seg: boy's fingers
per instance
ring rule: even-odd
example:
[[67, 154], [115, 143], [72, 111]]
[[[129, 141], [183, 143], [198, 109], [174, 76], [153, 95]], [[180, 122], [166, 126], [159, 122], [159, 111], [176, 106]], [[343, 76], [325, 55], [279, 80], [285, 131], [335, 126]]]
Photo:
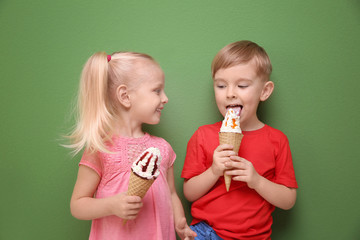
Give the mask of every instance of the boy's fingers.
[[240, 157], [237, 155], [233, 155], [229, 157], [231, 158], [229, 159], [240, 162], [244, 162], [245, 159]]
[[225, 167], [229, 169], [233, 169], [234, 168], [239, 169], [243, 169], [245, 168], [245, 164], [241, 161], [241, 158], [240, 160], [236, 160], [232, 159], [233, 160], [235, 161], [229, 161], [225, 163]]
[[227, 157], [236, 156], [236, 153], [233, 151], [223, 151], [222, 153], [221, 151], [221, 156]]
[[217, 149], [219, 150], [217, 151], [232, 150], [233, 148], [233, 146], [228, 144], [221, 144], [223, 145], [219, 145]]

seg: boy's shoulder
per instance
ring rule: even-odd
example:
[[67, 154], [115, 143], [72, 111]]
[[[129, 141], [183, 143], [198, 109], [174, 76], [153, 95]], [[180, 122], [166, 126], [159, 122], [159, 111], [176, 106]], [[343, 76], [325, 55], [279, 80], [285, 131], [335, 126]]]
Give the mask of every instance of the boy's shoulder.
[[285, 135], [281, 130], [277, 129], [266, 124], [265, 125], [265, 129], [266, 127], [268, 131], [276, 134]]
[[211, 124], [203, 125], [197, 128], [199, 129], [196, 131], [214, 131], [219, 132], [222, 122], [220, 122], [222, 121]]
[[198, 142], [198, 141], [202, 142], [210, 140], [217, 139], [218, 135], [219, 130], [220, 132], [221, 122], [216, 122], [216, 123], [199, 126], [193, 134], [190, 140], [190, 141], [192, 140]]
[[280, 130], [275, 128], [268, 125], [265, 125], [264, 128], [267, 134], [270, 138], [273, 138], [281, 140], [281, 139], [283, 140], [287, 140], [287, 136]]
[[269, 138], [277, 138], [277, 139], [281, 138], [286, 138], [286, 135], [280, 130], [272, 127], [266, 124], [261, 128], [256, 130], [250, 131], [243, 131], [243, 134], [249, 136], [261, 136]]

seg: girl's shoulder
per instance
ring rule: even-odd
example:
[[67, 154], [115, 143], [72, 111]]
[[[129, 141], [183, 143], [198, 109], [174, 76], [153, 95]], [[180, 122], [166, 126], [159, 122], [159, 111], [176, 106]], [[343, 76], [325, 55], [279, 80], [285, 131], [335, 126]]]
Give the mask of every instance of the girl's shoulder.
[[174, 162], [176, 158], [176, 155], [174, 151], [169, 142], [168, 142], [163, 138], [157, 136], [149, 135], [150, 137], [148, 144], [147, 143], [148, 147], [155, 147], [159, 149], [163, 160], [166, 164], [167, 168], [171, 166]]
[[156, 143], [170, 145], [164, 138], [148, 134], [147, 132], [146, 135], [147, 133], [149, 137], [149, 141]]
[[164, 138], [152, 135], [149, 134], [149, 138], [148, 145], [151, 145], [155, 147], [161, 148], [165, 150], [171, 150], [172, 152], [172, 148], [169, 142], [164, 139]]

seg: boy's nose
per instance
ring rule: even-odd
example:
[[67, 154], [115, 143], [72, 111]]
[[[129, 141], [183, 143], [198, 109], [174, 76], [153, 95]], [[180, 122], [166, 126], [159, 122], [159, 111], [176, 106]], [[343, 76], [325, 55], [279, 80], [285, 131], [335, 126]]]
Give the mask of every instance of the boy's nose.
[[236, 98], [236, 96], [233, 88], [232, 87], [228, 87], [227, 92], [227, 98]]

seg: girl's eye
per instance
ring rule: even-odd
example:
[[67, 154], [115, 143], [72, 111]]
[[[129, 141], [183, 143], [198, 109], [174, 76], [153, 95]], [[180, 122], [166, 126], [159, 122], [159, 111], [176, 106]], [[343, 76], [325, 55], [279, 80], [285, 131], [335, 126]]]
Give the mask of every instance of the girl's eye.
[[239, 88], [247, 88], [249, 86], [245, 85], [238, 85]]
[[160, 94], [161, 90], [162, 89], [155, 89], [155, 91], [154, 89], [155, 93]]
[[217, 88], [221, 88], [219, 89], [225, 88], [225, 85], [217, 85]]

